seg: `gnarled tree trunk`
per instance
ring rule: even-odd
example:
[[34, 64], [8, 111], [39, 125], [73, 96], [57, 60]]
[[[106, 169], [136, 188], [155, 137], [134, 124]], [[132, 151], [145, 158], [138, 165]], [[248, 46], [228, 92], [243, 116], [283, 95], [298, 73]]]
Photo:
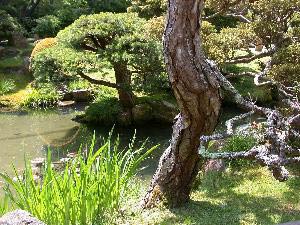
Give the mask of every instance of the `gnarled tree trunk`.
[[177, 206], [188, 201], [192, 184], [199, 170], [201, 160], [198, 151], [200, 135], [211, 133], [214, 129], [218, 120], [221, 103], [219, 84], [213, 69], [209, 65], [201, 49], [200, 28], [200, 17], [203, 6], [204, 0], [168, 0], [168, 15], [166, 28], [164, 34], [164, 52], [167, 69], [172, 88], [180, 108], [180, 112], [174, 125], [172, 139], [169, 148], [165, 151], [160, 160], [158, 168], [152, 180], [149, 190], [144, 199], [144, 207], [151, 207], [156, 201], [161, 194], [166, 198], [170, 206]]
[[116, 80], [116, 84], [122, 87], [123, 88], [118, 89], [119, 99], [124, 111], [130, 114], [129, 116], [131, 117], [132, 111], [132, 109], [134, 105], [134, 97], [133, 93], [131, 89], [131, 72], [127, 69], [127, 65], [126, 64], [118, 63], [113, 64], [115, 75]]

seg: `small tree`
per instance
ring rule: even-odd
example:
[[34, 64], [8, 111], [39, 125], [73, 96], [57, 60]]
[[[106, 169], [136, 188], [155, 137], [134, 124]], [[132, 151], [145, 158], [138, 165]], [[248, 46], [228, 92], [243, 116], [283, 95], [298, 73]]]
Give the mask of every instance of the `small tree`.
[[[51, 62], [53, 74], [62, 73], [68, 73], [68, 75], [79, 75], [93, 83], [107, 86], [118, 89], [119, 99], [124, 111], [128, 116], [130, 120], [132, 115], [131, 109], [134, 105], [133, 82], [142, 83], [146, 80], [150, 80], [154, 77], [159, 76], [164, 70], [161, 44], [157, 41], [148, 37], [145, 31], [145, 20], [138, 17], [137, 14], [129, 13], [118, 14], [108, 13], [102, 13], [94, 15], [82, 16], [72, 24], [58, 33], [57, 38], [58, 44], [52, 48], [48, 49], [34, 57], [33, 63], [33, 69], [38, 74], [43, 76], [42, 70], [46, 70], [42, 62], [45, 61]], [[95, 80], [86, 73], [93, 72], [101, 72], [105, 64], [113, 68], [115, 75], [115, 83], [106, 80]], [[65, 67], [57, 69], [57, 65], [63, 65], [65, 61], [69, 61], [64, 65], [72, 65], [72, 69]], [[76, 68], [76, 64], [78, 65], [76, 73], [73, 68]], [[67, 55], [62, 52], [68, 52]], [[61, 54], [54, 54], [56, 52]]]

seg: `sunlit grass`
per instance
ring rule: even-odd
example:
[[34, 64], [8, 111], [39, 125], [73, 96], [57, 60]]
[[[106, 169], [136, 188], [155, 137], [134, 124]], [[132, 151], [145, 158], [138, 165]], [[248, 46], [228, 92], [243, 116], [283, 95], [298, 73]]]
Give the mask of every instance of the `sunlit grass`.
[[[169, 209], [162, 205], [156, 208], [147, 210], [133, 210], [129, 207], [126, 219], [120, 220], [119, 224], [137, 224], [144, 225], [148, 224], [163, 225], [225, 225], [254, 225], [258, 224], [271, 225], [289, 221], [300, 220], [300, 197], [299, 192], [300, 178], [292, 177], [288, 182], [277, 182], [266, 168], [257, 168], [251, 167], [236, 171], [229, 171], [214, 177], [212, 174], [202, 175], [199, 187], [192, 193], [191, 202], [180, 208], [174, 209]], [[145, 193], [145, 188], [136, 199], [137, 203]], [[147, 187], [145, 183], [144, 187]]]

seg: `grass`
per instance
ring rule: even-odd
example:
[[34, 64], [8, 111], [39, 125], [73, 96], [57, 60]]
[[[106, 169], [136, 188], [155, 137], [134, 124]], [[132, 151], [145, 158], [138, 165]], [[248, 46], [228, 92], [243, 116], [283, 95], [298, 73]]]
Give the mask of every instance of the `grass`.
[[48, 154], [47, 162], [45, 164], [42, 182], [34, 179], [32, 168], [26, 163], [23, 179], [19, 177], [15, 169], [15, 175], [19, 178], [15, 180], [2, 172], [1, 176], [8, 185], [5, 189], [5, 195], [13, 206], [28, 211], [49, 225], [103, 224], [114, 221], [114, 215], [118, 213], [121, 207], [121, 203], [131, 188], [131, 182], [139, 169], [140, 163], [152, 153], [156, 146], [146, 151], [143, 145], [135, 151], [134, 146], [134, 138], [127, 150], [119, 151], [119, 140], [112, 142], [109, 137], [102, 146], [94, 152], [95, 141], [93, 140], [89, 149], [81, 150], [77, 157], [69, 162], [63, 172], [59, 172], [53, 169], [51, 162], [51, 153]]
[[269, 87], [265, 86], [260, 87], [255, 85], [252, 77], [244, 77], [234, 78], [230, 80], [235, 88], [236, 88], [243, 97], [250, 98], [254, 101], [258, 102], [260, 104], [269, 103], [273, 101], [273, 95], [272, 91]]
[[1, 59], [0, 64], [0, 69], [6, 69], [10, 68], [21, 67], [23, 63], [23, 57], [19, 56], [14, 56], [16, 57], [4, 58], [6, 59]]
[[[175, 209], [170, 209], [162, 205], [156, 208], [142, 211], [129, 208], [127, 214], [123, 220], [120, 220], [118, 224], [161, 225], [222, 225], [226, 224], [235, 225], [254, 225], [258, 224], [269, 225], [300, 219], [300, 197], [299, 192], [300, 178], [293, 177], [286, 182], [279, 182], [274, 179], [266, 168], [257, 168], [252, 167], [238, 171], [229, 171], [219, 175], [215, 184], [212, 184], [211, 180], [216, 178], [209, 174], [202, 176], [200, 186], [191, 194], [191, 201], [183, 207]], [[145, 193], [144, 189], [141, 195]]]

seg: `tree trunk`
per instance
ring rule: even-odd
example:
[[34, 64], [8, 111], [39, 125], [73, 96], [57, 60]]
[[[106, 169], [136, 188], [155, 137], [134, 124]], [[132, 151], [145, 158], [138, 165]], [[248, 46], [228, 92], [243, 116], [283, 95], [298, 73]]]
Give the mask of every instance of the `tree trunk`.
[[116, 84], [122, 86], [120, 87], [124, 87], [122, 89], [118, 89], [119, 99], [124, 111], [130, 113], [130, 117], [132, 112], [131, 112], [134, 105], [134, 97], [133, 93], [131, 89], [131, 72], [127, 69], [127, 65], [125, 64], [119, 63], [115, 63], [114, 65], [114, 69], [116, 81]]
[[144, 199], [143, 204], [144, 207], [152, 207], [160, 197], [165, 197], [170, 206], [176, 207], [188, 201], [192, 184], [196, 176], [199, 171], [201, 159], [198, 153], [199, 143], [199, 139], [201, 135], [208, 134], [214, 130], [218, 120], [221, 103], [219, 84], [213, 69], [207, 61], [201, 49], [200, 28], [200, 16], [203, 8], [204, 0], [168, 0], [168, 15], [166, 28], [164, 34], [164, 54], [170, 81], [181, 112], [177, 117], [173, 129], [172, 139], [170, 145], [161, 157], [158, 168], [152, 180], [149, 190]]
[[30, 18], [32, 17], [34, 12], [35, 12], [35, 10], [39, 4], [40, 4], [41, 0], [31, 0], [26, 8], [23, 16], [26, 17], [30, 17]]

